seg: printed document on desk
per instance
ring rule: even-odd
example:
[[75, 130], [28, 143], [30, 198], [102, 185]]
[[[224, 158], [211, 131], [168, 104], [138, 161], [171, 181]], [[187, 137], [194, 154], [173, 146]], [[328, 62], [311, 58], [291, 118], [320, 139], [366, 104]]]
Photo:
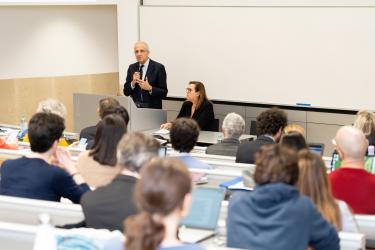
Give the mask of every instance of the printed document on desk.
[[233, 179], [222, 183], [218, 186], [229, 189], [230, 190], [240, 190], [251, 191], [254, 189], [249, 187], [248, 187], [244, 185], [243, 181], [243, 177], [237, 177]]
[[169, 135], [170, 131], [167, 129], [162, 129], [152, 132], [152, 135]]

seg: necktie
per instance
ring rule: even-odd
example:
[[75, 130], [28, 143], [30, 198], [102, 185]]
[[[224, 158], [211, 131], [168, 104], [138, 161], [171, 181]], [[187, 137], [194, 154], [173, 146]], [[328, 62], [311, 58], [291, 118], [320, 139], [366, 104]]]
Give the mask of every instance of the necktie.
[[[143, 80], [143, 69], [144, 65], [140, 65], [139, 71], [140, 73], [140, 80]], [[143, 97], [142, 90], [141, 88], [139, 94], [140, 92], [140, 99], [142, 103], [143, 101]]]
[[140, 65], [139, 71], [140, 73], [140, 80], [143, 80], [143, 69], [144, 65]]

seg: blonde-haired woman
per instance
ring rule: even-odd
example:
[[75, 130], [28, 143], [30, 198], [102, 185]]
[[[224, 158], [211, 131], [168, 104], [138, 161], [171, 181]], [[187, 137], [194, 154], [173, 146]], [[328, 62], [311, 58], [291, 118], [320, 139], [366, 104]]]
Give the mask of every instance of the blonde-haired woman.
[[297, 185], [300, 193], [309, 197], [313, 202], [319, 211], [326, 220], [333, 225], [334, 225], [337, 231], [358, 232], [358, 227], [353, 215], [345, 202], [339, 200], [335, 200], [330, 190], [330, 186], [324, 162], [320, 156], [307, 150], [303, 150], [298, 154], [299, 178]]
[[301, 134], [303, 136], [305, 136], [305, 130], [301, 125], [294, 123], [290, 124], [288, 124], [283, 130], [284, 134], [288, 134], [293, 132], [297, 132]]

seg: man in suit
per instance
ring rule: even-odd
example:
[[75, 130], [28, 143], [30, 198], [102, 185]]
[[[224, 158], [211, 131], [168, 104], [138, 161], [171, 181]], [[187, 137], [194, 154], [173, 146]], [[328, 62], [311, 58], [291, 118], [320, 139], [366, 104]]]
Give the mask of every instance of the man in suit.
[[85, 223], [87, 227], [99, 229], [119, 230], [123, 232], [123, 222], [128, 216], [138, 213], [133, 200], [133, 190], [138, 179], [141, 168], [154, 157], [158, 157], [158, 152], [160, 145], [151, 135], [144, 134], [139, 132], [131, 133], [125, 134], [118, 144], [117, 163], [122, 169], [121, 173], [107, 186], [99, 187], [94, 191], [86, 193], [81, 199], [81, 203], [85, 219]]
[[245, 129], [245, 122], [243, 118], [239, 115], [235, 113], [230, 113], [226, 115], [223, 121], [222, 127], [222, 131], [225, 138], [220, 142], [216, 144], [208, 146], [206, 150], [206, 154], [222, 155], [227, 156], [236, 156], [237, 150], [240, 144], [239, 137], [244, 133]]
[[[99, 101], [99, 106], [97, 109], [97, 113], [99, 117], [100, 120], [103, 119], [104, 115], [107, 111], [107, 110], [111, 110], [115, 108], [121, 104], [115, 99], [111, 97], [107, 97], [102, 99]], [[97, 125], [87, 127], [81, 130], [80, 135], [80, 140], [81, 138], [85, 138], [88, 140], [86, 141], [94, 140], [98, 124], [95, 124]]]
[[123, 91], [126, 96], [131, 96], [137, 106], [158, 109], [162, 109], [162, 99], [165, 98], [168, 92], [166, 80], [166, 72], [163, 65], [149, 58], [149, 46], [144, 42], [137, 42], [134, 47], [134, 51], [137, 62], [129, 66], [127, 73], [126, 82], [125, 82]]
[[249, 142], [243, 143], [239, 146], [236, 157], [236, 162], [241, 163], [246, 163], [255, 164], [255, 153], [264, 145], [269, 144], [278, 143], [282, 135], [282, 131], [287, 124], [287, 116], [285, 112], [277, 108], [271, 108], [259, 114], [256, 120], [256, 124], [257, 132], [258, 136], [256, 140]]

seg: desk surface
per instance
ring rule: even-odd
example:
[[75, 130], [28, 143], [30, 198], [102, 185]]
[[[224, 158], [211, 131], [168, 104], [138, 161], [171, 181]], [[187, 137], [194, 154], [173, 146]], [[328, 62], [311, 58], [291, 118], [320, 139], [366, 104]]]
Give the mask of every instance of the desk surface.
[[[197, 143], [209, 145], [218, 143], [218, 138], [223, 138], [223, 133], [221, 132], [204, 131], [200, 131], [199, 137]], [[244, 134], [240, 136], [240, 141], [245, 140], [254, 139], [257, 137], [253, 135]], [[151, 130], [144, 131], [147, 133], [151, 133], [150, 134], [159, 130], [160, 129], [153, 129]], [[165, 135], [160, 135], [163, 137], [169, 140], [169, 134], [163, 134]]]

